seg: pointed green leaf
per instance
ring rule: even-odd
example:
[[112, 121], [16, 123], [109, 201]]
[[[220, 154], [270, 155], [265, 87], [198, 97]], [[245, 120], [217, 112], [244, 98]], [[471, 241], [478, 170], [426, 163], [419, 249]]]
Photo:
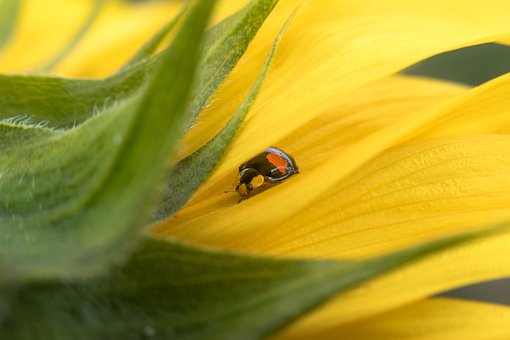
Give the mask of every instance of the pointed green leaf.
[[177, 140], [185, 114], [201, 49], [200, 44], [214, 1], [199, 0], [193, 7], [169, 49], [163, 54], [157, 71], [147, 89], [138, 96], [123, 102], [75, 129], [59, 132], [37, 127], [28, 128], [16, 123], [0, 123], [0, 145], [7, 145], [0, 156], [0, 268], [9, 268], [15, 276], [43, 279], [58, 277], [66, 278], [96, 274], [124, 257], [125, 253], [134, 246], [153, 191], [164, 170], [167, 159]]
[[200, 186], [218, 163], [230, 143], [244, 120], [256, 98], [265, 79], [284, 33], [290, 22], [293, 16], [293, 14], [287, 21], [275, 40], [272, 47], [258, 76], [244, 101], [233, 116], [216, 136], [204, 146], [191, 155], [182, 160], [169, 170], [158, 201], [158, 206], [152, 218], [153, 221], [158, 221], [169, 217], [182, 207], [184, 204]]
[[339, 293], [346, 291], [365, 281], [433, 253], [441, 251], [489, 234], [485, 231], [456, 236], [426, 244], [388, 255], [360, 262], [277, 260], [208, 251], [154, 239], [148, 239], [125, 267], [115, 271], [109, 276], [87, 282], [61, 284], [57, 283], [33, 284], [20, 291], [0, 332], [1, 338], [14, 339], [137, 339], [147, 337], [161, 339], [259, 339], [267, 336]]
[[21, 0], [0, 0], [0, 53], [9, 41], [14, 31], [17, 20], [20, 7], [21, 3]]

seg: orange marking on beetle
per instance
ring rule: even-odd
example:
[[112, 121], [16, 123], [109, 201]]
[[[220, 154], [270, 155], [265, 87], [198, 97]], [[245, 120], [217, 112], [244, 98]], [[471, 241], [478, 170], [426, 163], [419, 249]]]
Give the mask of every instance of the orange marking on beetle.
[[278, 154], [270, 153], [266, 155], [266, 159], [280, 171], [283, 175], [287, 174], [287, 170], [288, 164], [286, 160]]

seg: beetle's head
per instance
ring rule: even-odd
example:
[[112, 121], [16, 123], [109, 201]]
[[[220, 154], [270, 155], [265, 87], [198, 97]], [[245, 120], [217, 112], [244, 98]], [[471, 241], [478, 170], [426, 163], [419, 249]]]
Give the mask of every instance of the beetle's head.
[[260, 187], [264, 184], [265, 180], [264, 176], [260, 172], [255, 169], [251, 168], [244, 169], [238, 174], [236, 187], [235, 188], [236, 192], [241, 196], [239, 202], [249, 197], [251, 192], [256, 189]]

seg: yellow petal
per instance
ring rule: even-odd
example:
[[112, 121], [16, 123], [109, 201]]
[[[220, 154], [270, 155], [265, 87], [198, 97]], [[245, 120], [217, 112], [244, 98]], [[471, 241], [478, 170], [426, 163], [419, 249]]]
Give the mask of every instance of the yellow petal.
[[[439, 1], [437, 15], [426, 9], [419, 11], [412, 6], [396, 10], [397, 16], [407, 13], [413, 20], [383, 20], [393, 15], [372, 2], [364, 2], [357, 11], [351, 12], [337, 2], [324, 1], [311, 3], [298, 15], [281, 47], [282, 52], [270, 76], [241, 133], [213, 176], [213, 181], [230, 175], [240, 163], [271, 145], [278, 145], [280, 141], [301, 126], [338, 105], [344, 95], [364, 84], [417, 60], [417, 56], [425, 56], [454, 47], [450, 43], [460, 44], [459, 34], [444, 34], [439, 31], [424, 29], [423, 23], [428, 19], [441, 26], [453, 23], [467, 25], [478, 10], [474, 3], [464, 6], [456, 20], [445, 20], [451, 13], [446, 14], [440, 9], [443, 5]], [[225, 209], [206, 221], [216, 234], [222, 228], [227, 231], [220, 236], [229, 238], [242, 237], [247, 230], [255, 230], [261, 225], [271, 226], [279, 225], [297, 212], [317, 201], [323, 192], [337, 185], [338, 180], [380, 152], [420, 126], [436, 118], [432, 113], [404, 121], [369, 138], [361, 140], [357, 145], [331, 160], [330, 166], [315, 170], [313, 176], [305, 175], [306, 171], [293, 181], [293, 187], [299, 187], [300, 195], [296, 195], [291, 188], [274, 188], [272, 195], [265, 195], [264, 205], [258, 196], [242, 204], [246, 213], [236, 214], [224, 204], [211, 204], [203, 209]], [[251, 74], [261, 59], [261, 44], [255, 42], [241, 65], [211, 106], [216, 105], [216, 110], [211, 109], [197, 124], [193, 139], [200, 145], [199, 135], [208, 136], [204, 129], [213, 131], [208, 121], [218, 121], [211, 116], [228, 117], [231, 103], [238, 98]], [[464, 44], [478, 34], [472, 42], [485, 39], [478, 35], [482, 31], [495, 29], [491, 22], [479, 22], [464, 32], [471, 38], [462, 37]], [[392, 38], [405, 39], [409, 33], [422, 45], [411, 53], [408, 45], [397, 44]], [[361, 39], [367, 35], [374, 39], [373, 45], [358, 46]], [[270, 20], [259, 36], [263, 43], [272, 25]], [[219, 243], [224, 241], [212, 240], [212, 233], [204, 231], [201, 238]], [[385, 50], [382, 61], [378, 53], [374, 54], [374, 49], [378, 51]], [[341, 15], [336, 11], [336, 18], [329, 15], [342, 7]], [[205, 221], [197, 221], [196, 228], [202, 227]], [[311, 37], [324, 30], [319, 39]], [[505, 30], [501, 16], [499, 29]], [[390, 2], [389, 8], [397, 8], [396, 3]], [[398, 27], [388, 23], [398, 22]], [[284, 201], [286, 209], [280, 209]], [[318, 47], [310, 50], [310, 45]], [[223, 225], [228, 220], [228, 226]], [[236, 229], [228, 227], [235, 225]]]
[[[349, 96], [345, 97], [316, 117], [303, 127], [297, 129], [276, 144], [280, 146], [293, 155], [299, 155], [299, 165], [305, 169], [313, 169], [332, 157], [340, 153], [348, 146], [392, 123], [407, 116], [443, 102], [465, 92], [467, 88], [461, 85], [424, 78], [400, 76], [393, 76], [381, 80], [362, 88]], [[223, 190], [231, 186], [237, 167], [234, 162], [227, 176], [220, 177], [217, 172], [213, 176], [199, 191], [193, 198], [188, 206], [198, 204], [210, 200], [224, 199]], [[224, 161], [231, 163], [230, 156]], [[249, 120], [246, 125], [250, 124]]]
[[[465, 230], [474, 225], [509, 217], [510, 175], [510, 156], [506, 151], [510, 146], [510, 135], [471, 135], [444, 137], [405, 143], [388, 150], [375, 159], [362, 157], [375, 149], [385, 150], [389, 144], [401, 141], [412, 132], [419, 131], [422, 139], [427, 133], [426, 127], [438, 118], [454, 116], [459, 112], [470, 112], [472, 106], [485, 109], [484, 114], [489, 117], [498, 112], [508, 110], [509, 76], [505, 76], [429, 110], [408, 115], [384, 128], [345, 148], [337, 155], [315, 168], [302, 167], [302, 173], [284, 184], [238, 205], [235, 204], [235, 198], [211, 199], [190, 206], [156, 231], [170, 236], [208, 244], [267, 254], [318, 257], [361, 257], [378, 254], [452, 232]], [[385, 276], [339, 298], [343, 312], [335, 318], [334, 323], [347, 322], [386, 311], [435, 293], [474, 282], [510, 275], [510, 234], [491, 238], [450, 252], [440, 254]], [[345, 177], [346, 169], [353, 169], [352, 160], [365, 165], [336, 185], [323, 189], [329, 194], [310, 208], [294, 217], [287, 215], [288, 201], [309, 197], [317, 187], [334, 177]], [[254, 220], [259, 222], [265, 213], [268, 223], [249, 224]], [[277, 214], [283, 214], [289, 222], [282, 221]], [[498, 114], [495, 119], [507, 118]], [[294, 155], [300, 163], [299, 154]], [[384, 104], [380, 113], [384, 115]], [[317, 318], [326, 321], [322, 316]]]
[[510, 3], [503, 1], [493, 1], [481, 7], [478, 1], [388, 1], [344, 1], [336, 0], [304, 1], [282, 0], [272, 14], [223, 88], [214, 99], [210, 107], [200, 119], [183, 146], [179, 157], [187, 155], [202, 145], [214, 135], [233, 112], [254, 79], [268, 49], [278, 30], [296, 5], [303, 3], [285, 36], [271, 72], [257, 101], [252, 109], [246, 125], [229, 152], [229, 162], [223, 162], [216, 173], [223, 174], [247, 158], [278, 142], [302, 125], [338, 104], [343, 96], [374, 80], [391, 74], [428, 57], [448, 50], [492, 40], [509, 31]]
[[296, 329], [325, 329], [338, 326], [384, 313], [438, 293], [476, 282], [480, 282], [510, 276], [510, 233], [493, 236], [444, 252], [436, 254], [373, 280], [328, 302], [320, 308], [301, 319], [295, 325]]
[[221, 244], [245, 251], [290, 256], [350, 258], [357, 258], [381, 254], [474, 226], [510, 218], [510, 153], [503, 151], [510, 149], [510, 136], [494, 135], [473, 135], [435, 139], [401, 146], [387, 152], [368, 163], [335, 187], [335, 192], [304, 212], [278, 225], [260, 226], [256, 232], [243, 234], [242, 238], [233, 238]]
[[[350, 216], [358, 214], [367, 217], [362, 204], [357, 205], [354, 201], [358, 194], [371, 195], [370, 189], [347, 196], [342, 188], [349, 185], [340, 182], [344, 177], [385, 149], [401, 141], [416, 131], [420, 131], [439, 118], [453, 115], [457, 112], [470, 112], [471, 107], [484, 108], [486, 117], [492, 117], [491, 113], [507, 110], [509, 100], [507, 94], [510, 88], [510, 74], [472, 91], [442, 106], [407, 116], [345, 148], [320, 166], [308, 167], [298, 153], [294, 154], [301, 167], [301, 174], [281, 185], [238, 205], [232, 204], [233, 198], [212, 198], [184, 211], [180, 215], [157, 230], [181, 238], [252, 251], [316, 256], [327, 254], [326, 248], [316, 249], [314, 243], [330, 244], [324, 240], [340, 237], [337, 230], [357, 230], [361, 225], [353, 222], [367, 223]], [[436, 142], [445, 143], [445, 147], [433, 148], [442, 154], [419, 155], [420, 151], [428, 148], [427, 143], [409, 147], [410, 151], [400, 150], [395, 153], [412, 154], [415, 147], [418, 157], [425, 157], [430, 164], [418, 158], [409, 168], [389, 167], [388, 174], [395, 176], [402, 171], [419, 172], [423, 164], [432, 167], [439, 160], [471, 158], [486, 154], [486, 150], [474, 148], [472, 155], [466, 150], [447, 148], [449, 140]], [[462, 225], [461, 221], [444, 229], [436, 228], [439, 232], [452, 231]], [[495, 163], [480, 168], [480, 175], [493, 171], [491, 166], [500, 166]], [[389, 244], [385, 250], [389, 250], [396, 245], [405, 245], [404, 237], [399, 241]], [[505, 146], [506, 140], [490, 142], [492, 149], [498, 150], [500, 141]], [[484, 194], [482, 187], [477, 184], [472, 194]], [[357, 173], [370, 173], [374, 163]], [[450, 142], [454, 144], [472, 143], [469, 139]], [[462, 195], [452, 183], [452, 195]], [[397, 210], [394, 214], [397, 219], [406, 217]], [[380, 177], [380, 183], [373, 188], [384, 185], [386, 178]], [[458, 168], [452, 168], [460, 176], [466, 176]], [[229, 173], [232, 179], [236, 169], [233, 165]], [[416, 197], [425, 197], [422, 192], [415, 192]], [[471, 224], [485, 221], [482, 219], [474, 219]], [[444, 175], [448, 175], [448, 167], [437, 167], [446, 171]], [[307, 212], [301, 213], [306, 206], [312, 206]], [[318, 218], [330, 215], [334, 210], [333, 218]], [[353, 190], [364, 188], [358, 183]], [[431, 175], [428, 181], [434, 182], [436, 178]], [[361, 246], [360, 254], [364, 253], [366, 247]], [[296, 221], [303, 226], [296, 229]], [[355, 176], [345, 181], [356, 181]], [[361, 236], [356, 244], [366, 239]], [[456, 177], [454, 171], [447, 176]], [[496, 115], [495, 120], [506, 116]], [[212, 184], [218, 178], [213, 175]], [[422, 178], [415, 181], [426, 183]], [[358, 236], [353, 232], [353, 241]], [[334, 248], [333, 241], [328, 248]], [[321, 147], [315, 151], [321, 153]], [[281, 245], [275, 245], [274, 239]], [[336, 133], [343, 133], [341, 128]], [[345, 239], [345, 232], [340, 234]], [[348, 223], [346, 228], [342, 221]], [[493, 155], [498, 163], [499, 158]], [[452, 162], [452, 166], [459, 166]]]
[[0, 57], [0, 72], [9, 72], [27, 70], [36, 67], [47, 61], [63, 47], [72, 37], [86, 19], [93, 7], [93, 1], [83, 0], [27, 0], [22, 2], [20, 17], [15, 28], [14, 37], [8, 47]]
[[101, 14], [97, 21], [79, 45], [55, 71], [68, 76], [81, 77], [104, 77], [114, 72], [124, 64], [167, 22], [178, 13], [182, 3], [178, 1], [157, 1], [135, 4], [124, 1], [110, 1]]
[[[56, 68], [57, 73], [68, 76], [91, 77], [105, 76], [113, 72], [125, 62], [160, 28], [175, 15], [181, 6], [180, 2], [169, 1], [161, 2], [151, 2], [144, 4], [130, 4], [125, 1], [114, 0], [108, 2], [96, 21], [84, 38], [63, 63]], [[0, 72], [16, 72], [34, 69], [42, 65], [63, 48], [74, 36], [86, 19], [92, 9], [93, 1], [87, 0], [28, 0], [23, 4], [20, 24], [15, 31], [15, 38], [7, 50], [0, 58]]]
[[425, 139], [440, 136], [450, 136], [474, 133], [485, 133], [510, 134], [510, 118], [506, 101], [501, 99], [505, 93], [510, 90], [507, 82], [508, 77], [502, 77], [492, 82], [481, 100], [479, 96], [474, 96], [467, 98], [463, 105], [457, 109], [451, 110], [434, 122], [417, 131], [408, 138], [417, 139]]
[[[501, 135], [440, 138], [400, 147], [378, 158], [367, 165], [388, 161], [387, 165], [393, 166], [395, 171], [385, 171], [384, 166], [371, 168], [367, 173], [362, 168], [355, 178], [362, 179], [343, 193], [346, 200], [350, 199], [350, 193], [359, 190], [355, 196], [359, 200], [351, 206], [340, 205], [338, 213], [323, 217], [306, 214], [299, 216], [300, 225], [293, 224], [296, 232], [282, 226], [276, 228], [280, 233], [265, 229], [265, 233], [272, 233], [271, 241], [278, 244], [279, 249], [293, 249], [294, 255], [356, 257], [388, 251], [394, 247], [402, 247], [448, 231], [465, 230], [473, 224], [495, 220], [510, 216], [508, 191], [510, 183], [510, 159], [506, 151], [510, 144], [510, 137]], [[341, 324], [383, 312], [436, 293], [475, 282], [498, 278], [510, 275], [510, 232], [426, 259], [382, 277], [340, 297], [305, 320], [323, 323], [329, 326]], [[289, 241], [287, 233], [296, 235], [308, 231], [305, 237]], [[428, 161], [423, 156], [420, 151], [435, 154]], [[331, 217], [333, 224], [316, 227]], [[310, 219], [314, 217], [319, 220], [310, 229]], [[403, 152], [396, 158], [392, 158], [391, 154], [399, 153], [406, 149], [412, 153]], [[372, 181], [376, 176], [385, 182], [376, 184]], [[347, 220], [334, 222], [336, 218], [346, 216]], [[412, 164], [416, 171], [411, 170], [403, 163]], [[398, 197], [398, 202], [392, 199]]]
[[[326, 157], [321, 160], [326, 160], [331, 156], [343, 155], [342, 149], [354, 141], [358, 142], [356, 135], [369, 134], [378, 130], [385, 124], [396, 118], [407, 116], [455, 95], [462, 91], [459, 87], [438, 82], [398, 77], [387, 80], [362, 90], [350, 99], [339, 102], [337, 106], [332, 107], [324, 117], [336, 122], [330, 130], [327, 126], [324, 134], [317, 134], [317, 124], [312, 124], [309, 130], [300, 130], [289, 140], [292, 144], [277, 144], [296, 156], [298, 163], [305, 174], [320, 168], [315, 161], [326, 151]], [[161, 233], [167, 230], [169, 235], [184, 238], [196, 238], [201, 239], [203, 234], [208, 235], [208, 230], [215, 230], [207, 223], [206, 227], [201, 220], [216, 210], [227, 209], [239, 213], [243, 213], [243, 209], [250, 200], [238, 206], [232, 204], [236, 198], [224, 195], [223, 190], [229, 188], [236, 172], [237, 166], [233, 166], [225, 176], [213, 176], [197, 194], [191, 203], [189, 209], [185, 209], [179, 213], [178, 218], [160, 226], [155, 232]], [[296, 192], [301, 192], [301, 187], [295, 185], [295, 178], [284, 185], [293, 185]], [[328, 150], [321, 147], [321, 143], [334, 143]], [[344, 141], [341, 137], [347, 131], [353, 135]], [[309, 133], [313, 148], [307, 150], [307, 142]], [[273, 192], [276, 188], [264, 193], [264, 197]], [[310, 158], [302, 157], [307, 152]], [[324, 125], [325, 121], [317, 120]], [[227, 156], [226, 162], [231, 162]], [[244, 218], [249, 219], [247, 213]], [[236, 225], [233, 230], [238, 230]], [[336, 172], [336, 168], [330, 171]]]
[[[471, 340], [485, 339], [489, 340], [510, 338], [510, 308], [502, 306], [484, 303], [444, 298], [435, 298], [418, 302], [384, 314], [380, 316], [343, 326], [325, 328], [320, 324], [304, 323], [291, 327], [275, 337], [275, 339], [337, 339], [362, 339], [397, 340], [401, 339], [426, 340], [432, 339], [437, 340]], [[330, 319], [335, 317], [335, 314], [329, 316]]]
[[[111, 74], [128, 61], [140, 47], [144, 45], [164, 24], [172, 19], [180, 10], [184, 1], [151, 1], [143, 3], [130, 3], [123, 0], [116, 0], [111, 2], [99, 19], [78, 47], [73, 52], [55, 71], [69, 76], [86, 77], [103, 77]], [[215, 11], [212, 24], [216, 23], [242, 7], [243, 0], [235, 3], [224, 1]]]
[[[223, 221], [225, 228], [215, 229], [208, 225], [222, 214], [211, 212], [198, 217], [193, 206], [169, 223], [167, 234], [245, 251], [290, 256], [355, 258], [380, 254], [452, 232], [465, 230], [470, 226], [488, 223], [510, 217], [510, 209], [507, 203], [510, 199], [510, 154], [503, 151], [510, 148], [510, 135], [470, 135], [468, 136], [446, 137], [408, 144], [390, 150], [365, 165], [335, 188], [335, 192], [306, 211], [278, 225], [262, 225], [254, 232], [237, 233], [236, 224], [227, 220]], [[231, 209], [242, 209], [240, 204]], [[301, 193], [300, 187], [295, 187], [296, 192]]]

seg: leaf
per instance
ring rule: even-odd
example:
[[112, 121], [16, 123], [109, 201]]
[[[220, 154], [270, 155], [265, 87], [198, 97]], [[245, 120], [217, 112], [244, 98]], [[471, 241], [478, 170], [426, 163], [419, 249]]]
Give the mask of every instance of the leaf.
[[[9, 144], [7, 151], [0, 153], [0, 264], [14, 272], [20, 279], [27, 278], [41, 279], [82, 277], [99, 273], [113, 263], [120, 261], [136, 240], [141, 223], [147, 211], [149, 199], [164, 169], [168, 155], [176, 143], [187, 105], [200, 53], [200, 44], [214, 1], [202, 0], [195, 4], [171, 46], [163, 55], [157, 71], [148, 88], [140, 95], [124, 102], [74, 129], [59, 133], [7, 123], [0, 124], [0, 134]], [[40, 133], [38, 137], [26, 137], [33, 133]]]
[[17, 20], [21, 2], [20, 0], [1, 0], [0, 3], [0, 53], [2, 50], [9, 41], [14, 31], [15, 25]]
[[78, 44], [86, 34], [95, 22], [102, 9], [105, 4], [106, 0], [95, 0], [95, 3], [90, 14], [79, 30], [66, 45], [59, 52], [43, 65], [39, 68], [43, 71], [50, 71], [57, 65], [65, 59], [69, 54]]
[[[345, 291], [369, 279], [433, 253], [447, 249], [488, 234], [487, 230], [480, 232], [460, 235], [436, 241], [381, 257], [358, 262], [282, 260], [267, 259], [220, 252], [213, 252], [156, 239], [147, 239], [126, 266], [115, 271], [107, 277], [88, 282], [81, 282], [69, 284], [49, 283], [32, 284], [21, 290], [0, 333], [3, 338], [22, 339], [53, 338], [136, 339], [146, 337], [161, 339], [175, 338], [182, 339], [255, 339], [267, 336], [338, 293]], [[505, 226], [488, 229], [494, 231], [509, 228]]]
[[162, 220], [169, 217], [179, 210], [190, 197], [200, 186], [218, 163], [244, 120], [257, 96], [269, 70], [283, 35], [294, 15], [294, 13], [287, 21], [277, 36], [262, 68], [257, 78], [242, 104], [223, 128], [214, 138], [201, 148], [189, 156], [179, 162], [172, 168], [168, 171], [167, 178], [161, 191], [158, 207], [153, 217], [154, 221]]
[[[115, 105], [121, 100], [133, 95], [146, 84], [148, 76], [158, 64], [159, 55], [128, 64], [118, 73], [103, 80], [87, 80], [42, 76], [0, 75], [0, 119], [28, 120], [33, 124], [43, 124], [51, 128], [72, 128]], [[212, 28], [207, 36], [205, 45], [210, 47], [202, 57], [199, 67], [202, 80], [195, 83], [193, 104], [188, 108], [192, 113], [187, 115], [193, 118], [197, 115], [240, 58], [277, 1], [273, 0], [253, 0], [247, 7]], [[134, 60], [146, 55], [151, 52], [172, 24], [173, 20], [139, 51]], [[195, 118], [187, 119], [188, 126]], [[209, 81], [202, 81], [206, 76]], [[229, 51], [226, 55], [222, 55], [225, 51]]]
[[50, 128], [71, 128], [81, 124], [92, 117], [115, 106], [122, 100], [134, 95], [147, 81], [148, 65], [144, 63], [135, 68], [104, 80], [87, 80], [40, 76], [10, 75], [0, 75], [0, 119], [25, 120], [33, 124], [42, 124]]

